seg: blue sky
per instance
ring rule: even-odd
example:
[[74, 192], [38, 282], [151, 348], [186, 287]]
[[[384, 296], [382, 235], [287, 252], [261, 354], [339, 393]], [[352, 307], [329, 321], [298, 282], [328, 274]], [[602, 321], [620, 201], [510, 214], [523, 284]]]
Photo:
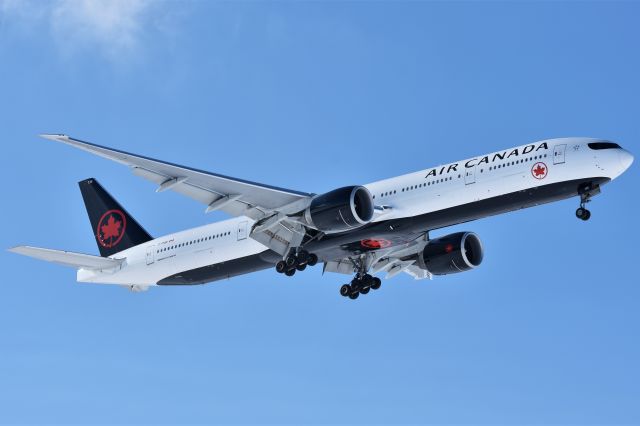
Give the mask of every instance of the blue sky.
[[[76, 182], [95, 176], [155, 236], [223, 219], [223, 214], [204, 215], [202, 205], [173, 193], [156, 194], [152, 185], [131, 175], [126, 168], [35, 136], [42, 132], [63, 132], [82, 139], [233, 176], [315, 193], [350, 184], [360, 184], [548, 137], [589, 136], [612, 139], [639, 155], [640, 2], [357, 2], [53, 1], [0, 0], [0, 119], [3, 179], [1, 248], [23, 243], [97, 254]], [[586, 224], [574, 218], [575, 199], [466, 224], [452, 229], [477, 231], [486, 247], [485, 262], [475, 271], [425, 282], [402, 276], [384, 283], [381, 290], [352, 302], [337, 295], [344, 278], [314, 268], [289, 279], [270, 270], [200, 287], [154, 289], [138, 295], [113, 286], [78, 285], [72, 270], [1, 252], [3, 275], [0, 302], [0, 422], [7, 423], [592, 423], [640, 423], [640, 289], [636, 275], [638, 168], [636, 164], [591, 203], [592, 219]]]

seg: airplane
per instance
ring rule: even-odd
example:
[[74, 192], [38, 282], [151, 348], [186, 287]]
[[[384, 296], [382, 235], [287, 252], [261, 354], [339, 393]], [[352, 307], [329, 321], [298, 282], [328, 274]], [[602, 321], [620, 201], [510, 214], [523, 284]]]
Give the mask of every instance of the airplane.
[[380, 288], [382, 281], [376, 274], [385, 273], [387, 280], [403, 272], [419, 280], [476, 269], [482, 262], [484, 251], [480, 238], [474, 232], [458, 232], [435, 238], [429, 236], [432, 231], [486, 217], [574, 197], [580, 198], [575, 217], [585, 221], [592, 215], [586, 206], [603, 186], [619, 176], [631, 166], [634, 156], [614, 142], [590, 138], [562, 138], [539, 141], [363, 185], [344, 186], [319, 195], [276, 187], [182, 166], [87, 142], [60, 134], [46, 134], [41, 136], [126, 165], [136, 175], [157, 184], [157, 192], [171, 190], [201, 202], [207, 212], [219, 210], [231, 215], [230, 219], [154, 238], [92, 177], [78, 183], [101, 256], [27, 246], [13, 247], [10, 251], [42, 260], [77, 268], [77, 282], [117, 284], [138, 292], [153, 286], [202, 284], [270, 268], [289, 277], [321, 262], [324, 271], [352, 275], [354, 279], [340, 287], [340, 295], [353, 299]]

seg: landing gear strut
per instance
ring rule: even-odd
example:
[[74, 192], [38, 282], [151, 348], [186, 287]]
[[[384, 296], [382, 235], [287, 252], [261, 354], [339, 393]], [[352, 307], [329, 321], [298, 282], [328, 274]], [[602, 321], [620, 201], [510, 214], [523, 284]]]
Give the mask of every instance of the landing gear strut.
[[307, 266], [315, 266], [318, 261], [317, 255], [308, 252], [304, 250], [299, 250], [299, 251], [290, 253], [285, 259], [276, 263], [276, 271], [279, 273], [283, 273], [288, 276], [293, 276], [296, 271], [301, 271], [305, 270]]
[[381, 282], [380, 278], [372, 276], [368, 274], [357, 274], [351, 282], [350, 284], [344, 284], [340, 289], [340, 294], [344, 297], [348, 297], [353, 300], [357, 299], [360, 294], [366, 295], [371, 290], [378, 290], [381, 286]]
[[578, 189], [578, 193], [580, 196], [580, 204], [579, 208], [575, 212], [577, 218], [587, 222], [591, 216], [591, 212], [586, 208], [586, 204], [591, 201], [591, 197], [599, 193], [601, 191], [597, 185], [595, 186], [589, 183], [583, 185]]

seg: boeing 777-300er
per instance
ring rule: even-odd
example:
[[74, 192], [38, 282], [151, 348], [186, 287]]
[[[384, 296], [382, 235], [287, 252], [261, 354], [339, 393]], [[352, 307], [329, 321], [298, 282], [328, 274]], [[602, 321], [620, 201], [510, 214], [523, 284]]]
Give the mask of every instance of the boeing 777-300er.
[[587, 221], [591, 214], [586, 205], [602, 186], [622, 174], [633, 163], [633, 156], [615, 143], [599, 139], [579, 138], [550, 139], [471, 158], [363, 185], [345, 186], [319, 195], [280, 188], [177, 165], [86, 142], [63, 135], [52, 134], [43, 136], [128, 166], [134, 174], [155, 183], [157, 192], [172, 190], [201, 202], [208, 212], [220, 209], [234, 218], [172, 234], [154, 238], [92, 178], [78, 182], [101, 256], [25, 246], [13, 247], [13, 252], [76, 268], [78, 281], [123, 285], [134, 291], [146, 290], [149, 286], [202, 284], [273, 267], [277, 272], [291, 276], [319, 262], [323, 262], [323, 271], [356, 275], [339, 289], [341, 295], [352, 299], [381, 287], [381, 280], [374, 275], [385, 271], [388, 279], [404, 271], [416, 279], [462, 272], [478, 267], [483, 259], [483, 247], [478, 236], [471, 232], [458, 232], [430, 239], [430, 231], [486, 217], [577, 196], [579, 205], [575, 213], [579, 219]]

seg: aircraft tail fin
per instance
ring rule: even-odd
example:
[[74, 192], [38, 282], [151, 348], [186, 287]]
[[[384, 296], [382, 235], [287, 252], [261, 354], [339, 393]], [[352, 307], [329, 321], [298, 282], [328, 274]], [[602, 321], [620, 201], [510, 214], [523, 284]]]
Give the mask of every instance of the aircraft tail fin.
[[79, 182], [80, 188], [91, 224], [92, 230], [102, 257], [106, 257], [146, 242], [153, 239], [149, 234], [93, 177]]

